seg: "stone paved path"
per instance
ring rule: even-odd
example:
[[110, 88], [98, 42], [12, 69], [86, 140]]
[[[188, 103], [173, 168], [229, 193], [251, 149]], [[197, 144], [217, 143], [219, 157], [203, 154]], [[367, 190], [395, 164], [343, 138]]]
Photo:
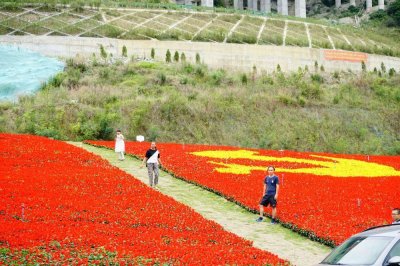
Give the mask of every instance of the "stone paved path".
[[[237, 205], [215, 194], [196, 186], [177, 179], [165, 172], [161, 171], [159, 188], [160, 192], [171, 197], [180, 202], [191, 207], [197, 212], [207, 219], [212, 220], [223, 226], [226, 230], [252, 241], [254, 246], [273, 253], [280, 257], [288, 260], [295, 265], [302, 266], [314, 265], [321, 261], [330, 251], [330, 248], [312, 241], [278, 225], [269, 225], [269, 219], [265, 222], [259, 223], [254, 222], [258, 215], [249, 212]], [[70, 143], [99, 155], [110, 162], [114, 166], [118, 167], [148, 185], [147, 168], [140, 168], [141, 161], [127, 155], [125, 161], [117, 161], [117, 155], [111, 150], [103, 148], [98, 148], [88, 145], [80, 143]]]

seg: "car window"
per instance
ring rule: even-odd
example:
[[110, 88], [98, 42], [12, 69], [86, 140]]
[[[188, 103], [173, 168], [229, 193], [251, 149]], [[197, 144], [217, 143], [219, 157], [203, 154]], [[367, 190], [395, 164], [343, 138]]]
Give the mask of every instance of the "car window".
[[361, 264], [366, 265], [370, 265], [374, 263], [378, 258], [381, 253], [386, 247], [393, 239], [392, 237], [352, 237], [334, 250], [323, 262], [323, 263], [336, 265], [335, 264], [359, 265]]
[[385, 262], [389, 261], [392, 257], [396, 256], [400, 256], [400, 239], [393, 247], [388, 254], [385, 260]]

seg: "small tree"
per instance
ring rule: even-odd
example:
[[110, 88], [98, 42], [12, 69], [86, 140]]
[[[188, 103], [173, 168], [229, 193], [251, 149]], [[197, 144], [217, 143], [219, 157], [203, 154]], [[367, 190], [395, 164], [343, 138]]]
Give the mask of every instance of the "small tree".
[[166, 62], [169, 63], [171, 62], [171, 53], [169, 49], [168, 49], [166, 53]]
[[123, 57], [127, 57], [127, 47], [124, 45], [123, 44], [122, 51], [122, 55]]
[[164, 85], [166, 83], [167, 79], [166, 75], [162, 72], [161, 72], [159, 73], [158, 74], [158, 82], [160, 85]]
[[175, 51], [174, 56], [174, 60], [175, 62], [179, 62], [179, 55], [178, 51]]
[[257, 73], [257, 69], [255, 65], [253, 65], [253, 68], [252, 71], [253, 69], [252, 74], [252, 80], [254, 83]]
[[389, 76], [392, 76], [390, 77], [394, 76], [394, 75], [396, 72], [394, 68], [390, 68], [389, 72]]
[[247, 84], [248, 80], [246, 73], [243, 73], [241, 76], [241, 80], [242, 84]]
[[104, 60], [105, 61], [107, 60], [107, 56], [108, 56], [106, 51], [105, 50], [104, 46], [101, 44], [100, 47], [100, 54], [101, 56]]
[[320, 68], [321, 72], [324, 72], [325, 70], [324, 66], [322, 64]]
[[386, 68], [384, 63], [382, 61], [381, 66], [382, 73], [386, 73]]
[[338, 71], [335, 71], [333, 74], [333, 78], [338, 79], [340, 79], [340, 75]]
[[200, 57], [199, 53], [196, 53], [196, 63], [198, 63], [199, 64], [201, 60]]
[[184, 52], [181, 53], [181, 59], [180, 57], [181, 62], [186, 62], [186, 57]]
[[362, 71], [365, 72], [366, 72], [366, 65], [364, 61], [361, 62]]
[[155, 50], [153, 47], [151, 50], [151, 58], [154, 59], [155, 57]]
[[91, 59], [92, 65], [94, 66], [98, 66], [98, 62], [96, 56], [95, 52], [94, 54], [93, 52]]
[[281, 72], [281, 67], [279, 63], [277, 66], [277, 71], [280, 72]]
[[314, 64], [315, 71], [318, 71], [318, 63], [316, 60]]

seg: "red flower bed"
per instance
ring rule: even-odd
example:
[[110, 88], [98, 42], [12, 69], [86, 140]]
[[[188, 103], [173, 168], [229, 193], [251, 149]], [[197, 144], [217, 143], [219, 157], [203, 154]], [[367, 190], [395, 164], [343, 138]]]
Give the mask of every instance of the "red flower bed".
[[149, 188], [131, 176], [115, 167], [99, 157], [69, 144], [40, 137], [25, 135], [0, 134], [0, 264], [41, 263], [81, 264], [94, 263], [151, 264], [158, 263], [215, 265], [236, 264], [281, 264], [286, 263], [276, 256], [252, 247], [250, 242], [224, 230], [214, 222], [206, 220], [189, 208], [160, 193]]
[[[253, 152], [257, 155], [244, 158], [235, 157], [235, 153], [230, 153], [240, 148], [219, 146], [171, 144], [158, 143], [156, 147], [160, 150], [163, 167], [177, 176], [186, 180], [207, 188], [254, 211], [258, 211], [258, 203], [261, 198], [265, 167], [272, 164], [277, 168], [277, 174], [280, 178], [281, 188], [278, 203], [278, 218], [285, 225], [310, 237], [331, 245], [337, 245], [351, 235], [369, 227], [386, 223], [390, 223], [391, 208], [400, 207], [400, 156], [382, 156], [342, 155], [322, 153], [303, 153], [287, 151], [277, 151], [246, 149]], [[150, 143], [127, 142], [127, 153], [143, 157]], [[223, 155], [203, 157], [192, 153], [201, 151], [225, 151]], [[87, 143], [108, 147], [113, 147], [113, 142], [89, 141]], [[231, 167], [237, 173], [222, 172]], [[239, 170], [246, 171], [247, 167], [252, 167], [248, 173], [238, 173]]]

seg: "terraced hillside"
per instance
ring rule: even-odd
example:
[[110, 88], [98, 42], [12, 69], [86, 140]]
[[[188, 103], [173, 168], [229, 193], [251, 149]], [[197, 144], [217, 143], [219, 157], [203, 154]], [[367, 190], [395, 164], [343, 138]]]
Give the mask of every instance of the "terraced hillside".
[[3, 5], [0, 9], [0, 35], [39, 35], [58, 36], [103, 37], [136, 40], [144, 40], [148, 39], [194, 41], [240, 43], [264, 45], [294, 46], [330, 49], [339, 49], [395, 56], [400, 56], [400, 47], [396, 41], [376, 32], [367, 31], [346, 26], [332, 26], [282, 18], [207, 12], [194, 12], [190, 10], [177, 11], [134, 9], [85, 9], [63, 8], [49, 8], [45, 6], [9, 8]]

